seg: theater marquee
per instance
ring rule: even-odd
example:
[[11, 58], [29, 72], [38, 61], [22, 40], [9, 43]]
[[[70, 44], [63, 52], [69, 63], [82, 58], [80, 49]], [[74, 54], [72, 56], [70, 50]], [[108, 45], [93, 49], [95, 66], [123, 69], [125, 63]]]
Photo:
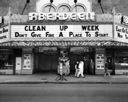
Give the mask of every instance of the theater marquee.
[[60, 38], [65, 37], [112, 37], [112, 25], [105, 25], [91, 24], [89, 25], [12, 25], [11, 28], [11, 38], [19, 39], [20, 38], [52, 38], [59, 37], [57, 38], [62, 37]]

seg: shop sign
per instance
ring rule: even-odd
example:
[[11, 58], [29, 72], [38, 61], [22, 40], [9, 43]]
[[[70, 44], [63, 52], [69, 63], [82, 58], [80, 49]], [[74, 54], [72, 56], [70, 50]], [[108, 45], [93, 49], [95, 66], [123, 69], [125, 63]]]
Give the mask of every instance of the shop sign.
[[0, 30], [0, 43], [7, 41], [9, 37], [9, 26], [4, 26], [6, 27], [1, 27]]
[[24, 38], [54, 38], [59, 37], [57, 38], [68, 37], [100, 37], [98, 38], [103, 37], [101, 38], [106, 37], [104, 38], [112, 37], [112, 25], [106, 25], [108, 24], [102, 25], [98, 25], [100, 24], [94, 25], [96, 24], [91, 24], [89, 25], [12, 25], [11, 28], [11, 38], [19, 39]]
[[23, 48], [23, 52], [25, 53], [32, 52], [32, 48], [27, 47], [29, 48]]
[[90, 48], [89, 50], [89, 47], [71, 47], [70, 50], [70, 52], [76, 53], [85, 52], [89, 52]]
[[39, 52], [45, 52], [50, 53], [57, 52], [57, 47], [39, 47]]
[[122, 42], [124, 42], [128, 43], [128, 27], [125, 26], [115, 25], [115, 40]]
[[53, 13], [42, 13], [32, 12], [34, 13], [29, 13], [29, 20], [35, 20], [39, 21], [46, 20], [80, 20], [85, 21], [90, 20], [94, 21], [95, 19], [95, 13], [93, 12], [87, 12], [75, 13], [77, 12], [69, 13], [57, 13], [59, 12], [55, 13], [51, 12]]

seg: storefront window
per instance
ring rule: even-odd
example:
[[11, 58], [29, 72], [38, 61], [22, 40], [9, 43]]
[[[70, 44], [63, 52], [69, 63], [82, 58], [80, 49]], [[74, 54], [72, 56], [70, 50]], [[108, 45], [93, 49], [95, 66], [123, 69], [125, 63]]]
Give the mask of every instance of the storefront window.
[[115, 70], [123, 70], [128, 69], [128, 49], [127, 49], [121, 48], [123, 49], [119, 49], [115, 51]]
[[128, 67], [128, 56], [120, 56], [122, 57], [119, 56], [117, 57], [116, 58], [116, 65], [118, 65], [124, 68]]
[[0, 70], [9, 69], [13, 69], [13, 57], [11, 53], [6, 50], [7, 51], [1, 51], [0, 56]]

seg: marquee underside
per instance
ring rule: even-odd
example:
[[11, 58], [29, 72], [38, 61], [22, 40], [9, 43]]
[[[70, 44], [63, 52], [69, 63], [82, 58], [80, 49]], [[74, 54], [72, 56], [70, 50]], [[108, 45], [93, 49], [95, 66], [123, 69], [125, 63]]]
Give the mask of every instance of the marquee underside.
[[128, 45], [128, 43], [119, 42], [115, 41], [9, 41], [11, 42], [7, 42], [0, 44], [0, 47], [31, 47], [46, 46], [55, 46], [60, 47], [65, 46], [63, 47], [67, 46], [65, 47], [70, 46], [68, 47], [72, 46], [77, 47], [81, 46], [85, 47], [83, 46], [98, 47], [127, 47]]

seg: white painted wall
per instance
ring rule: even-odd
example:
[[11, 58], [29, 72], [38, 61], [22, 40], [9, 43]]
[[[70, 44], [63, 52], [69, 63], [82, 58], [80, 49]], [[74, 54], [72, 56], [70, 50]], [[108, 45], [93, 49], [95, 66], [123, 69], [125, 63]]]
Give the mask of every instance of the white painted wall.
[[[92, 0], [77, 0], [77, 3], [81, 3], [84, 4], [87, 9], [87, 12], [91, 12], [92, 10]], [[42, 6], [48, 3], [50, 3], [50, 0], [38, 0], [36, 4], [36, 12], [41, 12]], [[74, 4], [74, 0], [53, 0], [53, 4], [56, 6], [57, 6], [63, 3], [67, 3], [68, 4], [72, 7]]]

